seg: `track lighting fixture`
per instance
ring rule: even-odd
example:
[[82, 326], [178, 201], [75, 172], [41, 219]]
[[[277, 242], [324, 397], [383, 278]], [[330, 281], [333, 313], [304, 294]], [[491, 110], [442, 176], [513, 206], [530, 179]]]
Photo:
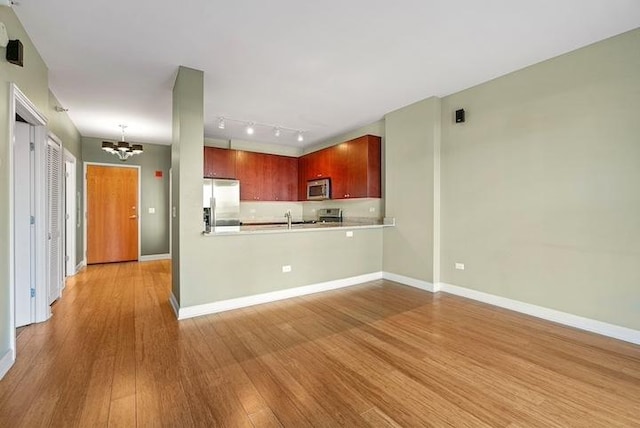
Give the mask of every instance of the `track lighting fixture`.
[[245, 135], [254, 136], [257, 138], [263, 138], [269, 134], [266, 133], [271, 132], [274, 138], [295, 138], [299, 142], [304, 142], [304, 131], [299, 129], [283, 127], [284, 126], [259, 123], [254, 121], [240, 120], [228, 118], [229, 117], [218, 116], [216, 119], [216, 125], [218, 129], [223, 130], [231, 134], [243, 128]]

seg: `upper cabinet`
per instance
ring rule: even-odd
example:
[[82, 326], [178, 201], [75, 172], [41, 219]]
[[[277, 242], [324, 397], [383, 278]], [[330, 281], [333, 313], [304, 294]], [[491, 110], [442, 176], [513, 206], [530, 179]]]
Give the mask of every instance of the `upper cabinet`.
[[381, 138], [377, 136], [365, 135], [365, 136], [336, 145], [304, 156], [299, 159], [299, 200], [306, 200], [306, 182], [318, 178], [331, 178], [331, 199], [362, 198], [366, 197], [377, 198], [381, 197]]
[[209, 178], [218, 178], [235, 179], [236, 178], [236, 152], [237, 151], [212, 147], [204, 147], [204, 177]]
[[294, 201], [298, 199], [298, 158], [245, 151], [237, 151], [237, 177], [240, 181], [240, 199], [244, 201]]
[[331, 178], [331, 199], [366, 198], [381, 198], [381, 137], [366, 135], [298, 158], [246, 151], [232, 150], [209, 147], [204, 147], [204, 176], [208, 178], [227, 178], [240, 180], [240, 198], [244, 201], [306, 201], [307, 181], [324, 178]]

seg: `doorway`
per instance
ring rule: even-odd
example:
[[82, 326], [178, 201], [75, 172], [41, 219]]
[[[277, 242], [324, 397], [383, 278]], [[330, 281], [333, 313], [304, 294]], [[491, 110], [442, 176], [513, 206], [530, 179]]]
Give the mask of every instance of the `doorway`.
[[13, 236], [14, 241], [15, 297], [15, 328], [21, 327], [33, 323], [35, 319], [35, 286], [36, 280], [35, 247], [35, 182], [34, 178], [35, 166], [35, 126], [27, 122], [17, 114], [14, 129], [13, 163], [15, 168], [13, 173], [14, 183], [13, 214], [14, 219]]
[[76, 159], [68, 150], [64, 149], [64, 176], [65, 186], [64, 198], [65, 210], [64, 218], [65, 228], [65, 277], [74, 276], [76, 272], [76, 228], [78, 227], [76, 215], [77, 206], [76, 175]]
[[139, 166], [118, 166], [103, 164], [85, 163], [85, 182], [86, 196], [85, 200], [86, 222], [86, 259], [88, 264], [108, 263], [130, 261], [137, 261], [139, 257], [140, 230], [139, 225], [139, 197], [140, 191]]
[[9, 260], [9, 312], [8, 317], [9, 329], [12, 333], [9, 338], [9, 352], [3, 357], [0, 366], [0, 379], [14, 363], [16, 356], [16, 325], [20, 324], [46, 321], [52, 315], [47, 300], [47, 261], [46, 246], [47, 239], [46, 188], [46, 146], [47, 140], [46, 119], [13, 82], [9, 87], [10, 99], [8, 120], [9, 126], [8, 186], [9, 190], [9, 234], [8, 238]]

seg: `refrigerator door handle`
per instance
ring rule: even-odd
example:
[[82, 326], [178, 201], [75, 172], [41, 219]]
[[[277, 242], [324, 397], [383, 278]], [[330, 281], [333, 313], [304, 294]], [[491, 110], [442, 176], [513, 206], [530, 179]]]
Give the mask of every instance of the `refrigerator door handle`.
[[209, 221], [211, 226], [215, 231], [216, 221], [216, 214], [215, 216], [216, 208], [216, 200], [213, 196], [210, 200], [210, 205], [211, 207], [210, 212], [210, 216]]

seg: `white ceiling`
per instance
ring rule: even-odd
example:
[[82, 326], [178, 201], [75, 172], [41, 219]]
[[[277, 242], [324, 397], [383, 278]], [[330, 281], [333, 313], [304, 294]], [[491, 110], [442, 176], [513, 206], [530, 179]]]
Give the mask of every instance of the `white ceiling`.
[[217, 129], [218, 116], [303, 130], [308, 145], [382, 118], [385, 113], [430, 96], [445, 96], [493, 78], [640, 26], [640, 0], [459, 0], [455, 1], [415, 0], [327, 0], [320, 2], [293, 0], [172, 1], [162, 0], [76, 0], [54, 1], [22, 0], [13, 8], [49, 67], [50, 86], [83, 136], [117, 139], [121, 122], [127, 124], [127, 140], [171, 144], [172, 86], [178, 66], [182, 65], [205, 71], [205, 136], [213, 138], [252, 140], [299, 146], [292, 131], [275, 138], [271, 129], [258, 127], [253, 138], [244, 134], [242, 123], [228, 122], [224, 131]]

